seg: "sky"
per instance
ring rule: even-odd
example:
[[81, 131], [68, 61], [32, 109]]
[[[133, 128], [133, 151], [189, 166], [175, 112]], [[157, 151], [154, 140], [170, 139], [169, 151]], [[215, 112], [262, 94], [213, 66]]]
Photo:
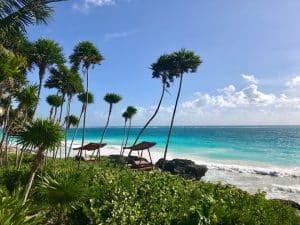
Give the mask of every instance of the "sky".
[[[124, 124], [121, 115], [128, 105], [136, 106], [139, 110], [133, 121], [133, 125], [143, 125], [152, 114], [158, 102], [161, 91], [161, 82], [157, 79], [153, 79], [149, 67], [161, 54], [174, 52], [182, 48], [194, 51], [203, 61], [196, 73], [184, 75], [182, 92], [175, 120], [175, 125], [267, 125], [300, 124], [300, 1], [296, 0], [283, 1], [275, 0], [213, 0], [209, 1], [197, 0], [71, 0], [54, 4], [55, 11], [47, 26], [43, 25], [28, 28], [28, 38], [33, 41], [41, 37], [56, 40], [62, 47], [67, 58], [79, 41], [91, 41], [96, 45], [105, 59], [100, 65], [96, 65], [90, 72], [90, 90], [95, 96], [95, 103], [88, 107], [87, 126], [103, 126], [107, 117], [108, 105], [103, 100], [103, 96], [109, 92], [119, 93], [123, 98], [113, 109], [111, 124], [116, 126]], [[169, 125], [178, 87], [179, 80], [175, 80], [169, 89], [157, 118], [153, 121], [152, 125]], [[50, 107], [44, 102], [47, 95], [55, 93], [54, 90], [42, 89], [42, 99], [37, 112], [38, 116], [48, 116]], [[72, 114], [79, 115], [81, 106], [75, 97], [71, 107]], [[28, 76], [31, 82], [37, 82], [37, 70]]]

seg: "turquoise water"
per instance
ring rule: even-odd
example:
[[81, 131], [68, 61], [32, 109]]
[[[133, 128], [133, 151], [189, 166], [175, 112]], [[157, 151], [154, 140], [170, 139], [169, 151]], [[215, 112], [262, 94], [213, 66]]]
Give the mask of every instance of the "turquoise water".
[[[282, 166], [300, 166], [300, 126], [273, 126], [221, 127], [217, 126], [215, 127], [175, 127], [172, 134], [171, 141], [169, 149], [170, 153], [183, 154], [191, 157], [204, 157], [210, 159], [227, 160], [252, 161]], [[167, 139], [168, 127], [149, 127], [139, 141], [145, 140], [157, 142], [156, 149], [163, 149]], [[105, 143], [113, 145], [120, 145], [123, 137], [123, 129], [120, 127], [114, 127], [108, 129], [105, 139]], [[98, 141], [103, 128], [88, 128], [86, 131], [86, 141]], [[140, 128], [132, 128], [129, 144], [131, 144]], [[81, 138], [81, 128], [76, 138], [77, 143]], [[71, 139], [74, 130], [71, 130], [68, 139]]]

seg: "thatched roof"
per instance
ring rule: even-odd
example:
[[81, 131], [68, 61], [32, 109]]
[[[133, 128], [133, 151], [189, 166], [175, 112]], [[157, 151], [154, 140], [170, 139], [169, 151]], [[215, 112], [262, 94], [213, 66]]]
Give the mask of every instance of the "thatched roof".
[[144, 141], [136, 145], [128, 147], [123, 148], [125, 149], [129, 149], [134, 151], [138, 151], [151, 148], [152, 147], [157, 144], [154, 142], [148, 142]]
[[88, 143], [87, 145], [85, 145], [82, 147], [73, 148], [73, 150], [82, 150], [80, 149], [84, 150], [91, 151], [97, 150], [104, 147], [105, 145], [106, 147], [106, 143], [102, 143], [101, 145], [98, 143], [93, 143], [92, 142]]

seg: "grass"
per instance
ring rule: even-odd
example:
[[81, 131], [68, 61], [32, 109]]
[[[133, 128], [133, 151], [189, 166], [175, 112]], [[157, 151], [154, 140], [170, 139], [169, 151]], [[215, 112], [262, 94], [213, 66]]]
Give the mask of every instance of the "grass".
[[[23, 213], [29, 215], [39, 215], [42, 219], [41, 224], [70, 224], [74, 225], [93, 224], [154, 224], [191, 225], [197, 224], [242, 225], [300, 225], [300, 218], [296, 214], [296, 210], [277, 201], [266, 199], [264, 192], [253, 195], [229, 185], [215, 184], [207, 182], [195, 182], [155, 170], [150, 173], [130, 170], [118, 163], [114, 163], [104, 157], [100, 164], [93, 164], [83, 163], [79, 171], [76, 168], [75, 163], [71, 160], [66, 161], [62, 160], [48, 160], [48, 165], [44, 166], [34, 184], [34, 188], [29, 197], [30, 207]], [[2, 196], [14, 196], [19, 194], [24, 186], [29, 173], [31, 156], [27, 156], [25, 162], [20, 171], [12, 167], [0, 170], [0, 187]], [[3, 210], [0, 204], [0, 212]]]

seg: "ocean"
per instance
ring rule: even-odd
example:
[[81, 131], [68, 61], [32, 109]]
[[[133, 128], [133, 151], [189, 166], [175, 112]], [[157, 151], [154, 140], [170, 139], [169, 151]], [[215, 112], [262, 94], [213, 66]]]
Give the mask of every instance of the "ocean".
[[[221, 182], [225, 184], [231, 184], [236, 186], [251, 193], [255, 193], [258, 191], [266, 192], [267, 198], [276, 198], [292, 200], [296, 202], [300, 203], [300, 126], [200, 126], [193, 127], [189, 126], [178, 126], [173, 129], [167, 159], [178, 158], [190, 159], [199, 164], [205, 164], [209, 168], [203, 180], [216, 183]], [[148, 127], [139, 141], [153, 141], [157, 143], [151, 150], [153, 160], [156, 161], [163, 156], [168, 131], [168, 127]], [[119, 154], [121, 144], [123, 136], [123, 127], [110, 127], [107, 131], [104, 141], [108, 146], [101, 151], [101, 155]], [[86, 142], [98, 142], [103, 128], [86, 128]], [[141, 128], [135, 126], [131, 131], [128, 145], [132, 144], [136, 135]], [[74, 148], [80, 146], [82, 133], [80, 129], [75, 140]], [[69, 144], [75, 130], [71, 128], [68, 138], [68, 144]], [[78, 153], [74, 151], [72, 155]]]

